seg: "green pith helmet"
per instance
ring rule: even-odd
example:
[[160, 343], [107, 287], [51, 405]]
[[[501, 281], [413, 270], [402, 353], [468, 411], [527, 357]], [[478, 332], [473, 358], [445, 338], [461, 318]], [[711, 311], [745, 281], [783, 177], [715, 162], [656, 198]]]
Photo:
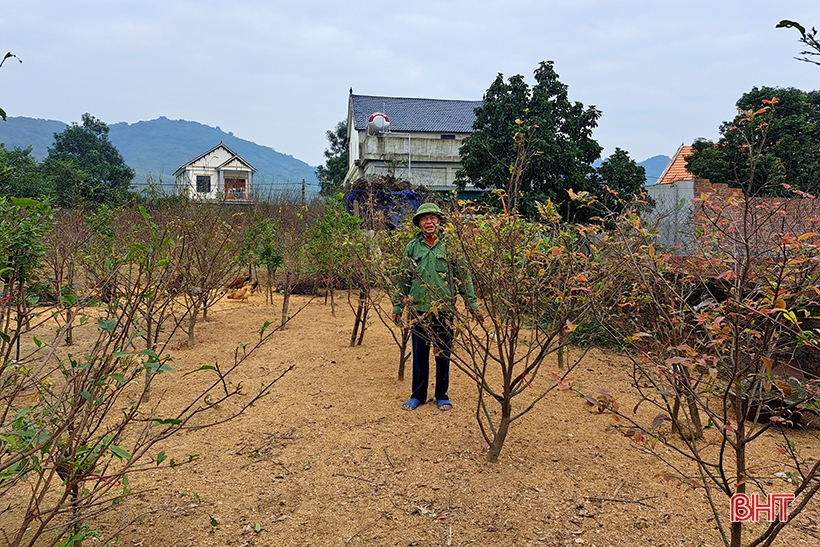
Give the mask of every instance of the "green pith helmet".
[[426, 214], [436, 214], [442, 221], [444, 218], [444, 214], [440, 208], [434, 203], [425, 203], [420, 205], [415, 214], [413, 220], [414, 225], [419, 226], [419, 221], [420, 217]]

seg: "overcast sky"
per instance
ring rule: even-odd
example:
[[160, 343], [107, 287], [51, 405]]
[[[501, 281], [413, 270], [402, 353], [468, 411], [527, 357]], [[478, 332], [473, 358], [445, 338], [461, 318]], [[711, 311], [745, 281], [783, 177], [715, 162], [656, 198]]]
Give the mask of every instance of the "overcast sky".
[[448, 99], [479, 100], [497, 75], [523, 74], [529, 83], [540, 60], [553, 60], [561, 81], [569, 86], [569, 99], [598, 107], [603, 113], [594, 135], [608, 156], [619, 146], [638, 162], [658, 154], [672, 156], [680, 145], [701, 137], [716, 140], [720, 122], [733, 118], [736, 99], [755, 86], [795, 87], [806, 90], [820, 89], [820, 67], [793, 59], [801, 52], [797, 30], [774, 28], [782, 18], [820, 27], [820, 3], [815, 0], [746, 1], [585, 0], [357, 1], [319, 0], [0, 0], [0, 49], [15, 53], [24, 63], [7, 62], [0, 71], [0, 106], [11, 116], [25, 116], [73, 122], [86, 111], [110, 124], [154, 119], [160, 116], [202, 122], [316, 165], [324, 162], [325, 132], [346, 116], [349, 87], [357, 94]]

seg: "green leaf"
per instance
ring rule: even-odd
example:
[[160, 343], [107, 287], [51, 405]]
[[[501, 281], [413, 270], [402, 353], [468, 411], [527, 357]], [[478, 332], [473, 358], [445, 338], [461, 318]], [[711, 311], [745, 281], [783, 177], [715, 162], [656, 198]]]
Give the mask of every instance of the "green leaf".
[[157, 455], [156, 460], [156, 464], [157, 466], [167, 459], [167, 455], [166, 455], [165, 451], [162, 451]]
[[177, 425], [183, 422], [179, 419], [173, 418], [163, 419], [156, 418], [149, 420], [153, 423], [159, 425]]
[[108, 319], [106, 320], [102, 319], [98, 319], [98, 325], [101, 330], [108, 333], [112, 333], [115, 330], [117, 323], [116, 319]]
[[776, 26], [776, 28], [795, 28], [802, 34], [800, 35], [805, 35], [806, 32], [804, 27], [800, 24], [796, 22], [788, 20], [781, 20]]
[[130, 460], [131, 456], [128, 452], [116, 445], [110, 445], [110, 449], [113, 454], [120, 460]]
[[40, 202], [30, 198], [11, 198], [12, 205], [20, 207], [36, 207], [42, 204]]
[[202, 366], [198, 368], [188, 372], [183, 375], [187, 376], [196, 372], [204, 370], [217, 370], [214, 366], [210, 365], [202, 365]]
[[256, 522], [254, 526], [254, 531], [257, 533], [261, 532], [262, 526], [260, 522]]
[[210, 525], [213, 527], [217, 527], [219, 524], [215, 518], [213, 516], [209, 515], [210, 521]]
[[175, 372], [175, 369], [172, 368], [168, 362], [162, 363], [158, 361], [148, 361], [144, 366], [144, 368], [152, 370], [158, 373], [165, 372]]
[[38, 348], [42, 347], [42, 341], [35, 336], [32, 337], [34, 343]]
[[33, 408], [33, 406], [27, 406], [19, 410], [15, 416], [14, 421], [16, 421], [30, 412]]

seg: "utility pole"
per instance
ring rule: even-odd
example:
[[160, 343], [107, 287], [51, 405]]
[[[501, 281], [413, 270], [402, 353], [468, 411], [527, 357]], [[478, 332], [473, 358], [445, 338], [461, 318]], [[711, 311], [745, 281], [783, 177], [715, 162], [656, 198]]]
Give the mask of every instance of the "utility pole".
[[301, 204], [304, 208], [306, 201], [306, 196], [305, 198], [306, 188], [306, 183], [304, 177], [301, 182]]

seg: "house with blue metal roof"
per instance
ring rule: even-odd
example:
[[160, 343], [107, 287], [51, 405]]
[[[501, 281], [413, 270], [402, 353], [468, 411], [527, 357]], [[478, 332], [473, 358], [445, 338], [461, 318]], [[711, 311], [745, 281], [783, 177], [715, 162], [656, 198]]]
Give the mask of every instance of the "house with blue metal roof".
[[349, 160], [346, 184], [362, 177], [391, 175], [409, 181], [414, 185], [422, 185], [434, 191], [447, 191], [455, 189], [455, 174], [461, 167], [459, 149], [464, 138], [471, 133], [477, 107], [482, 106], [482, 101], [447, 100], [353, 95], [352, 90], [349, 97], [348, 120]]

